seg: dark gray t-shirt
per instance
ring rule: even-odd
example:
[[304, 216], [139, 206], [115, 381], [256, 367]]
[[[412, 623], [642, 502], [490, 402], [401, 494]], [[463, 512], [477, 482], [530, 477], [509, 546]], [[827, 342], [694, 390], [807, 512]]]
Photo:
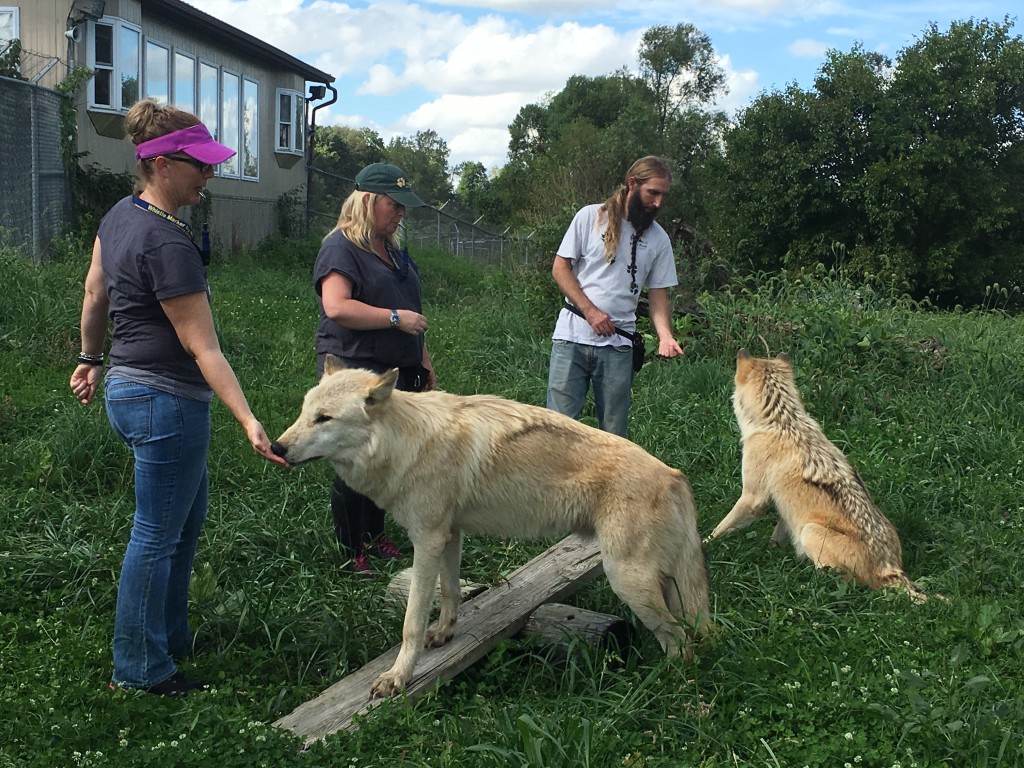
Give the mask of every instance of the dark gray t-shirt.
[[109, 356], [111, 370], [137, 372], [142, 375], [130, 376], [158, 387], [161, 380], [185, 386], [177, 393], [188, 394], [210, 393], [209, 387], [193, 358], [185, 351], [170, 321], [162, 309], [159, 301], [196, 292], [210, 293], [205, 270], [199, 251], [187, 233], [171, 221], [135, 205], [131, 196], [118, 202], [102, 219], [98, 233], [110, 314], [113, 325], [112, 344]]
[[317, 294], [320, 319], [316, 335], [316, 348], [318, 355], [329, 353], [348, 359], [373, 363], [385, 367], [417, 366], [422, 362], [422, 338], [397, 329], [354, 330], [341, 326], [326, 316], [321, 293], [321, 281], [333, 272], [341, 273], [352, 282], [352, 298], [367, 304], [388, 309], [407, 309], [422, 313], [421, 285], [417, 267], [404, 251], [392, 253], [399, 268], [385, 263], [373, 253], [362, 249], [350, 242], [339, 230], [334, 230], [322, 243], [313, 270], [313, 283]]

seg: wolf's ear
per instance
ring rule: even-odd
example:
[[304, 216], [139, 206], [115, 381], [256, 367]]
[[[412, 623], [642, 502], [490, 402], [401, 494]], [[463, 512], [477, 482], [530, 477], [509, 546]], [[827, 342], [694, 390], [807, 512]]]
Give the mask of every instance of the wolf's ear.
[[398, 368], [393, 368], [388, 371], [380, 375], [378, 381], [371, 389], [367, 399], [367, 404], [377, 403], [385, 400], [390, 397], [395, 388], [399, 373]]
[[783, 363], [790, 364], [790, 366], [792, 362], [789, 355], [785, 353], [781, 353], [776, 356], [776, 360]]
[[737, 354], [736, 365], [736, 381], [740, 383], [744, 382], [753, 365], [753, 357], [745, 348], [741, 348]]
[[341, 359], [330, 353], [327, 353], [325, 357], [324, 368], [324, 376], [331, 375], [346, 368]]

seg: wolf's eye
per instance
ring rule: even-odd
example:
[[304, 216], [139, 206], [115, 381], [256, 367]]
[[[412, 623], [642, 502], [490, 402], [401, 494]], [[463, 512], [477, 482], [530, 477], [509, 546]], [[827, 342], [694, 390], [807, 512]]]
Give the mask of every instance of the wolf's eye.
[[327, 414], [321, 413], [315, 417], [314, 422], [315, 424], [319, 424], [324, 423], [331, 420], [331, 416]]

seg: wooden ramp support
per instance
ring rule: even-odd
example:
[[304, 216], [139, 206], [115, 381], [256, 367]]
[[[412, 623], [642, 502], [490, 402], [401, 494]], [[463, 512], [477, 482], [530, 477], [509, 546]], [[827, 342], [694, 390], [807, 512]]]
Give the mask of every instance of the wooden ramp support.
[[[418, 659], [415, 671], [404, 695], [413, 700], [434, 689], [439, 682], [450, 679], [483, 657], [502, 640], [517, 634], [537, 607], [544, 603], [563, 599], [603, 573], [597, 539], [583, 540], [574, 535], [566, 538], [509, 575], [506, 581], [489, 589], [461, 606], [454, 638], [441, 648], [425, 649]], [[272, 724], [290, 730], [302, 737], [306, 746], [342, 729], [351, 729], [353, 717], [365, 713], [386, 700], [369, 698], [370, 687], [377, 677], [391, 668], [397, 656], [398, 645]]]

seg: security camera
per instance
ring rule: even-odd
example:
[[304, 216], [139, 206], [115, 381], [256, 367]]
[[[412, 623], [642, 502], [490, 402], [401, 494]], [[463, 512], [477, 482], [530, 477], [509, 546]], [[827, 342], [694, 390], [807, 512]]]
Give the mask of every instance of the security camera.
[[65, 37], [71, 41], [76, 43], [80, 41], [81, 37], [81, 28], [77, 25], [66, 30]]

